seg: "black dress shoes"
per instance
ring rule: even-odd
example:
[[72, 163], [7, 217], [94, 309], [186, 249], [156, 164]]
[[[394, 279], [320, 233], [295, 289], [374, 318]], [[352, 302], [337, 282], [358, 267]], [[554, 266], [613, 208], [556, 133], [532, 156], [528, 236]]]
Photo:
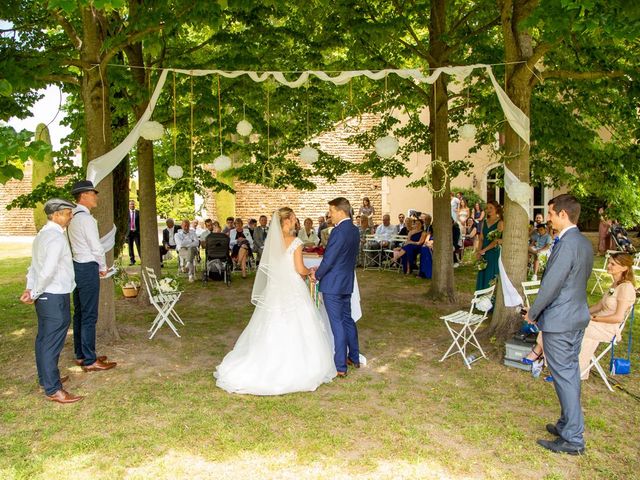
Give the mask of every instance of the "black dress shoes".
[[585, 452], [585, 448], [581, 446], [567, 442], [561, 438], [559, 438], [553, 441], [545, 440], [541, 439], [537, 440], [537, 443], [544, 448], [549, 450], [555, 453], [566, 453], [572, 455], [583, 455]]
[[553, 424], [547, 424], [546, 427], [547, 432], [555, 436], [560, 437], [560, 435], [558, 431], [556, 426]]

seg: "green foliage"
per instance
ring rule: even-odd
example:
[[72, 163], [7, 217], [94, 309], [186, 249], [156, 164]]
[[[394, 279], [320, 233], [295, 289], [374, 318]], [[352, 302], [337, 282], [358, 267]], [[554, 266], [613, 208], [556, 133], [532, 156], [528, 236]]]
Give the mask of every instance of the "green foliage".
[[473, 215], [473, 210], [475, 203], [479, 203], [482, 208], [484, 208], [484, 203], [480, 196], [476, 192], [476, 191], [471, 189], [455, 188], [450, 189], [454, 194], [461, 193], [467, 204], [468, 207]]
[[0, 124], [0, 183], [4, 184], [11, 179], [21, 180], [23, 177], [23, 165], [30, 158], [37, 162], [42, 162], [51, 151], [51, 147], [44, 142], [33, 140], [33, 133], [26, 130], [17, 132], [12, 127]]
[[[32, 165], [32, 189], [34, 189], [49, 175], [54, 172], [54, 168], [53, 155], [49, 152], [41, 162], [34, 161]], [[42, 201], [34, 209], [33, 216], [36, 229], [38, 231], [47, 223], [47, 217], [42, 208]], [[38, 124], [36, 128], [35, 138], [50, 146], [51, 146], [51, 141], [49, 131], [45, 124]]]

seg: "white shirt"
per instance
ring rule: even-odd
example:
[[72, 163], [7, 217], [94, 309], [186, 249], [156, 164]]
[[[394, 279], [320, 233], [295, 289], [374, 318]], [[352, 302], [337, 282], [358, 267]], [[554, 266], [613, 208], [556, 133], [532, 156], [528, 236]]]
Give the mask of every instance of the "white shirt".
[[169, 234], [169, 242], [168, 242], [170, 246], [176, 246], [175, 237], [175, 233], [176, 233], [174, 229], [176, 227], [170, 227], [172, 228], [167, 227]]
[[306, 231], [303, 227], [298, 233], [298, 237], [302, 242], [306, 244], [308, 243], [312, 243], [317, 246], [320, 240], [317, 235], [315, 229], [311, 229], [311, 230], [308, 236], [306, 232]]
[[457, 221], [458, 220], [458, 216], [457, 211], [459, 207], [460, 200], [456, 197], [454, 196], [451, 200], [450, 205], [451, 203], [451, 215], [452, 219]]
[[209, 234], [213, 233], [214, 232], [207, 230], [209, 229], [206, 229], [203, 231], [198, 235], [200, 242], [205, 242]]
[[577, 226], [573, 224], [563, 229], [560, 233], [559, 232], [558, 238], [561, 239], [567, 231], [573, 228], [577, 228]]
[[[237, 233], [237, 229], [235, 228], [229, 231], [230, 243], [230, 247], [232, 247], [237, 244], [237, 240], [236, 237]], [[253, 239], [248, 228], [244, 227], [243, 229], [243, 233], [245, 237], [248, 241], [251, 249], [253, 250]]]
[[377, 227], [375, 234], [375, 239], [378, 241], [390, 241], [396, 233], [396, 227], [390, 224], [386, 226], [382, 224]]
[[76, 286], [71, 251], [62, 227], [52, 221], [48, 221], [35, 238], [32, 245], [32, 261], [27, 274], [27, 289], [31, 290], [31, 298], [35, 300], [45, 292], [55, 294], [64, 294], [71, 293]]
[[187, 233], [183, 229], [178, 231], [175, 235], [176, 248], [178, 249], [185, 248], [194, 247], [198, 248], [200, 244], [197, 236], [195, 231], [190, 229]]
[[67, 229], [73, 260], [79, 263], [87, 263], [94, 262], [98, 263], [100, 271], [107, 271], [104, 249], [100, 241], [98, 226], [94, 217], [90, 213], [87, 207], [82, 205], [78, 205], [73, 211], [74, 216]]

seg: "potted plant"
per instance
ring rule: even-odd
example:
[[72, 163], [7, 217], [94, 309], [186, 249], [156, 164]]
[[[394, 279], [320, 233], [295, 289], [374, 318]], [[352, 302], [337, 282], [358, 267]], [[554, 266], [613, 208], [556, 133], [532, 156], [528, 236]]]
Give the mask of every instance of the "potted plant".
[[140, 288], [140, 282], [135, 276], [129, 275], [125, 268], [118, 262], [113, 265], [117, 272], [113, 275], [115, 284], [120, 287], [125, 298], [137, 298]]

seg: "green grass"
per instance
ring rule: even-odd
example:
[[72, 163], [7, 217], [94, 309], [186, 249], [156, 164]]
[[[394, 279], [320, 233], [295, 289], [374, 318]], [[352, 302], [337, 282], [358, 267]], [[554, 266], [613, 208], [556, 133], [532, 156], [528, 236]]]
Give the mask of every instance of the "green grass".
[[[438, 362], [451, 340], [438, 317], [456, 307], [435, 304], [425, 297], [429, 282], [390, 272], [358, 272], [364, 311], [359, 327], [362, 349], [370, 365], [350, 373], [348, 379], [321, 386], [316, 392], [265, 398], [233, 395], [216, 388], [211, 374], [247, 323], [253, 310], [249, 301], [252, 282], [235, 275], [231, 288], [215, 282], [188, 284], [177, 309], [186, 323], [177, 339], [166, 327], [150, 342], [146, 331], [154, 315], [152, 308], [124, 298], [116, 300], [121, 341], [111, 346], [99, 341], [99, 352], [119, 362], [117, 369], [87, 375], [72, 365], [71, 335], [60, 358], [61, 372], [71, 374], [68, 390], [87, 396], [82, 403], [64, 406], [47, 402], [37, 388], [33, 352], [36, 322], [33, 308], [18, 302], [29, 259], [0, 260], [0, 308], [4, 313], [0, 328], [0, 479], [74, 477], [95, 479], [200, 478], [460, 478], [637, 479], [640, 410], [637, 401], [623, 392], [609, 393], [596, 375], [582, 385], [588, 455], [578, 458], [550, 454], [535, 445], [536, 438], [548, 438], [543, 425], [559, 416], [558, 403], [551, 385], [532, 379], [527, 373], [502, 366], [500, 357], [476, 363], [468, 371], [457, 357]], [[476, 279], [472, 266], [456, 269], [456, 285], [469, 295]], [[618, 380], [638, 395], [638, 347], [634, 347], [633, 375]]]

